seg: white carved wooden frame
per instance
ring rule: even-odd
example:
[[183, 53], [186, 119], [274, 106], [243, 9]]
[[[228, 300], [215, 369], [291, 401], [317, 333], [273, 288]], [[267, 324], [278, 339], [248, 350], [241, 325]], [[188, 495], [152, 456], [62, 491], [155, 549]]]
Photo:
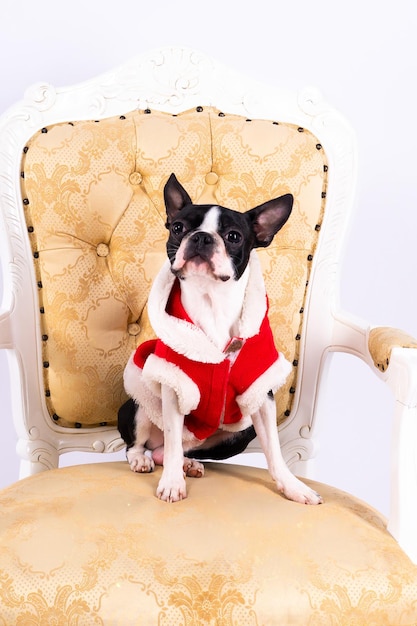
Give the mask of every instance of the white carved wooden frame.
[[297, 385], [292, 412], [280, 432], [284, 456], [298, 474], [308, 475], [308, 461], [314, 454], [313, 438], [320, 383], [324, 379], [327, 353], [334, 351], [348, 352], [361, 358], [391, 387], [396, 399], [395, 427], [393, 447], [390, 530], [413, 560], [417, 562], [417, 350], [394, 348], [388, 370], [383, 374], [374, 366], [368, 350], [369, 325], [341, 311], [338, 298], [339, 269], [343, 237], [352, 207], [357, 167], [355, 136], [345, 119], [324, 101], [317, 90], [309, 88], [297, 93], [261, 84], [240, 75], [198, 52], [183, 48], [166, 48], [140, 56], [113, 71], [72, 87], [55, 89], [51, 85], [40, 83], [28, 89], [23, 100], [6, 112], [0, 120], [0, 237], [4, 292], [0, 315], [0, 348], [7, 349], [12, 385], [12, 411], [18, 438], [17, 450], [22, 460], [21, 476], [57, 466], [60, 453], [71, 451], [113, 452], [124, 446], [116, 430], [108, 427], [78, 430], [59, 427], [49, 418], [44, 398], [37, 288], [23, 213], [20, 186], [20, 166], [22, 151], [28, 139], [42, 127], [69, 120], [96, 119], [122, 114], [135, 108], [148, 108], [175, 113], [201, 105], [212, 106], [229, 113], [296, 124], [313, 132], [324, 147], [329, 165], [326, 213], [312, 267], [305, 308], [298, 371], [303, 383]]

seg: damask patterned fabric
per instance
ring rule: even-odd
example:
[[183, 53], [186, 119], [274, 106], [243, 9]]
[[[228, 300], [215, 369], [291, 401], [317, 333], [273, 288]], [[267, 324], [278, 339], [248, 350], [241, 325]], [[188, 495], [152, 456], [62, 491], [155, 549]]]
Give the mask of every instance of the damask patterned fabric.
[[0, 493], [0, 624], [4, 626], [416, 626], [417, 622], [417, 568], [413, 566], [388, 533], [382, 516], [355, 498], [325, 485], [306, 481], [324, 495], [325, 504], [316, 507], [299, 505], [280, 496], [266, 470], [207, 463], [205, 478], [188, 480], [189, 498], [169, 506], [154, 496], [161, 469], [151, 474], [133, 474], [126, 463], [101, 463], [48, 471], [21, 481]]
[[293, 373], [277, 398], [279, 421], [288, 414], [296, 383], [296, 368], [306, 286], [323, 215], [326, 190], [327, 165], [322, 147], [311, 133], [295, 126], [225, 114], [213, 108], [200, 108], [177, 115], [146, 111], [98, 121], [69, 122], [42, 129], [25, 147], [22, 165], [22, 194], [38, 281], [43, 338], [43, 357], [46, 400], [52, 417], [61, 426], [92, 426], [115, 423], [116, 411], [126, 398], [122, 387], [122, 372], [132, 351], [152, 334], [146, 315], [146, 301], [151, 282], [165, 259], [166, 231], [162, 188], [173, 171], [195, 202], [212, 202], [243, 211], [289, 191], [295, 198], [292, 216], [270, 247], [259, 252], [269, 294], [271, 327], [275, 330], [278, 347], [294, 365]]
[[391, 356], [391, 352], [394, 347], [417, 348], [417, 340], [403, 331], [389, 327], [378, 327], [371, 330], [369, 336], [368, 347], [375, 366], [383, 372], [388, 368]]

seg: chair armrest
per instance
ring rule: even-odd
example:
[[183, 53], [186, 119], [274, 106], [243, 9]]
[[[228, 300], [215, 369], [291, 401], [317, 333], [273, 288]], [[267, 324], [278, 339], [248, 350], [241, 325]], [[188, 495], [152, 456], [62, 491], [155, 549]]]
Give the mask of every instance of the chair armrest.
[[417, 348], [417, 339], [403, 331], [395, 328], [378, 326], [373, 327], [365, 321], [344, 312], [339, 312], [334, 315], [334, 329], [332, 343], [328, 350], [335, 352], [346, 352], [356, 355], [373, 368], [374, 366], [378, 372], [383, 374], [382, 379], [389, 382], [385, 375], [388, 371], [394, 349], [400, 348], [412, 351]]
[[403, 331], [389, 327], [377, 327], [370, 330], [368, 340], [368, 345], [369, 351], [375, 366], [382, 372], [386, 371], [390, 363], [391, 356], [393, 348], [417, 348], [417, 340]]
[[345, 314], [338, 314], [335, 318], [335, 328], [333, 344], [330, 349], [355, 354], [369, 364], [371, 368], [392, 390], [395, 400], [395, 407], [392, 438], [391, 467], [391, 499], [388, 529], [414, 563], [417, 563], [417, 380], [417, 340], [406, 333], [395, 328], [383, 327], [372, 328], [362, 321]]

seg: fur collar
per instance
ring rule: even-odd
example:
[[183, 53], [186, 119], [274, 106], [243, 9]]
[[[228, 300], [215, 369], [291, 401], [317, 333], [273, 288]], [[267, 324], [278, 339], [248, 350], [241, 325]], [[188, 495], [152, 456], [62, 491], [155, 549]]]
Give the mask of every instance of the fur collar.
[[[221, 363], [227, 356], [223, 351], [219, 350], [200, 328], [193, 324], [167, 314], [166, 307], [175, 278], [172, 272], [169, 260], [167, 260], [156, 277], [150, 292], [148, 302], [148, 313], [152, 327], [158, 338], [175, 351], [193, 360], [208, 363]], [[249, 277], [239, 324], [239, 338], [247, 339], [257, 334], [267, 311], [267, 301], [263, 277], [258, 257], [256, 251], [252, 251], [249, 262]]]

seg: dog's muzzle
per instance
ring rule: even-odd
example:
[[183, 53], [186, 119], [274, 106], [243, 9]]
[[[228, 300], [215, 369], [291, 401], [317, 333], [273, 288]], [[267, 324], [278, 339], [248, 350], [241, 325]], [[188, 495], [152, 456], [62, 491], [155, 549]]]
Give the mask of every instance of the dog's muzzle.
[[196, 257], [199, 257], [209, 263], [215, 250], [215, 238], [209, 233], [203, 231], [199, 231], [190, 235], [184, 251], [184, 259], [187, 261]]

